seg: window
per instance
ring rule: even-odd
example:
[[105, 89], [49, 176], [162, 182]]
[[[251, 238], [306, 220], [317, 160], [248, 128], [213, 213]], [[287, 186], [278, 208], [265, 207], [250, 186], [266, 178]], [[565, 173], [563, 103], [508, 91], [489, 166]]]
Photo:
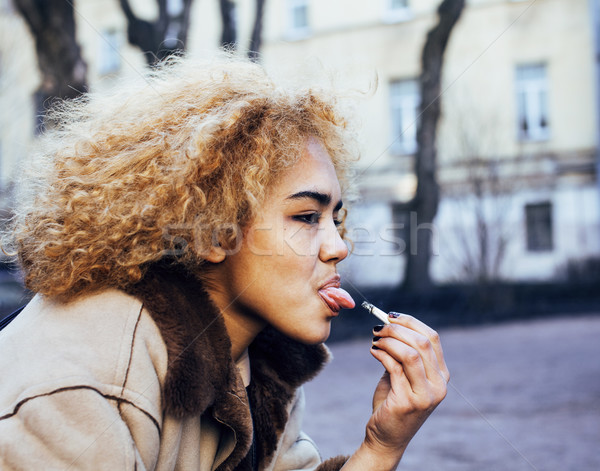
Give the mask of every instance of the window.
[[308, 3], [308, 0], [287, 0], [288, 14], [288, 33], [294, 37], [306, 37], [309, 33]]
[[384, 0], [385, 4], [384, 11], [384, 21], [392, 23], [405, 20], [410, 19], [411, 15], [410, 16], [409, 1], [407, 0]]
[[516, 70], [517, 109], [518, 129], [518, 133], [519, 139], [536, 141], [548, 139], [549, 135], [548, 99], [547, 73], [545, 64], [539, 64], [535, 65], [526, 65], [518, 66]]
[[100, 37], [98, 61], [98, 73], [101, 75], [106, 75], [118, 72], [121, 66], [121, 59], [120, 55], [121, 39], [119, 34], [116, 30], [112, 29], [103, 32], [101, 37]]
[[391, 149], [392, 153], [404, 155], [409, 154], [414, 154], [417, 149], [416, 134], [418, 110], [420, 99], [420, 94], [417, 80], [399, 80], [390, 83], [391, 120], [392, 132], [392, 145]]
[[553, 247], [552, 216], [552, 205], [549, 201], [535, 204], [529, 204], [525, 206], [527, 250], [534, 252], [551, 251]]

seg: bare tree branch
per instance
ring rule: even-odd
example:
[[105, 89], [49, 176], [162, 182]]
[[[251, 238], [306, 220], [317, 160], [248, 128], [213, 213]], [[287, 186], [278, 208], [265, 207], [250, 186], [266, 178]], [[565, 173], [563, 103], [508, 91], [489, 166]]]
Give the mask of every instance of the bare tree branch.
[[34, 38], [39, 68], [42, 76], [42, 82], [36, 94], [36, 108], [38, 115], [44, 116], [47, 107], [54, 98], [74, 98], [87, 91], [87, 65], [82, 57], [80, 47], [76, 41], [74, 12], [72, 3], [64, 0], [14, 0], [14, 4], [25, 20]]
[[128, 41], [142, 50], [148, 65], [153, 65], [170, 55], [184, 51], [186, 46], [190, 20], [192, 0], [183, 0], [181, 11], [173, 13], [168, 11], [167, 0], [157, 0], [158, 12], [158, 17], [153, 23], [139, 18], [134, 13], [128, 0], [120, 0], [121, 8], [127, 19], [127, 25]]

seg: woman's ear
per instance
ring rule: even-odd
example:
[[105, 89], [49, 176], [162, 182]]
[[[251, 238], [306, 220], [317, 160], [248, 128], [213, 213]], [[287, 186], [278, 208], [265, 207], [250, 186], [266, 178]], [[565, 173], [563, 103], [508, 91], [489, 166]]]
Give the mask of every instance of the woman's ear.
[[203, 256], [206, 260], [212, 263], [220, 263], [224, 261], [226, 257], [226, 251], [219, 245], [215, 246], [212, 246], [208, 252]]

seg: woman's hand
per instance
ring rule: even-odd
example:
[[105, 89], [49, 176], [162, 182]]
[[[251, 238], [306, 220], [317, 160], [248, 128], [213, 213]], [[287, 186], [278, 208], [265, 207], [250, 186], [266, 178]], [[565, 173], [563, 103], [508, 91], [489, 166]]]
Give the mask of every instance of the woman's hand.
[[422, 322], [408, 315], [391, 313], [389, 325], [375, 327], [371, 354], [381, 362], [386, 370], [375, 391], [373, 399], [373, 413], [367, 425], [365, 440], [357, 452], [347, 463], [344, 469], [395, 469], [409, 442], [427, 418], [444, 398], [446, 394], [449, 376], [438, 334]]

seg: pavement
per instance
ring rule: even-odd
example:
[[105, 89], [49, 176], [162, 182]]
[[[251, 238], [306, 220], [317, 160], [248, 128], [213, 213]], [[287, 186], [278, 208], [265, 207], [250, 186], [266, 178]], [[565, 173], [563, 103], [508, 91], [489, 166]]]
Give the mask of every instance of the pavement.
[[[452, 376], [447, 396], [410, 443], [398, 470], [415, 471], [522, 471], [600, 471], [600, 315], [558, 318], [470, 328], [453, 328], [440, 331], [447, 362]], [[371, 341], [367, 331], [364, 339], [330, 344], [334, 359], [318, 377], [306, 386], [307, 406], [304, 429], [319, 445], [323, 457], [352, 453], [361, 442], [370, 412], [372, 392], [382, 372], [382, 367], [369, 353]]]

